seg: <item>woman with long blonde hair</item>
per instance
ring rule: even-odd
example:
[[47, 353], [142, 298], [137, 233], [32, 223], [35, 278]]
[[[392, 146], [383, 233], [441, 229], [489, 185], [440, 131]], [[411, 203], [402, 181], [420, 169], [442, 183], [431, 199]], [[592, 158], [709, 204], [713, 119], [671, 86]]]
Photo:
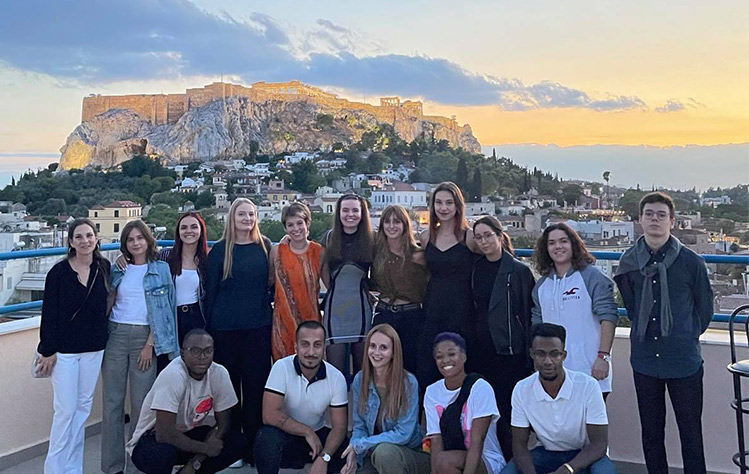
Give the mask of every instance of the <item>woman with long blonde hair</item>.
[[418, 367], [419, 384], [424, 387], [436, 381], [439, 377], [432, 355], [433, 340], [441, 332], [453, 332], [459, 334], [468, 340], [472, 340], [472, 329], [475, 324], [474, 309], [471, 291], [471, 277], [474, 254], [469, 246], [473, 245], [472, 233], [469, 229], [465, 216], [465, 202], [460, 188], [452, 182], [443, 182], [436, 187], [430, 198], [430, 216], [429, 229], [421, 234], [421, 244], [425, 251], [427, 266], [431, 275], [424, 302], [424, 323], [419, 344]]
[[362, 363], [362, 371], [357, 374], [353, 383], [353, 433], [349, 446], [344, 453], [348, 461], [341, 474], [352, 474], [358, 464], [361, 472], [387, 472], [430, 473], [430, 456], [421, 450], [422, 431], [419, 422], [419, 393], [417, 379], [403, 368], [403, 354], [401, 341], [395, 329], [388, 324], [380, 324], [370, 330], [365, 341], [366, 354]]
[[[418, 340], [423, 322], [422, 304], [426, 291], [428, 275], [424, 253], [417, 243], [413, 233], [411, 221], [407, 211], [402, 206], [392, 205], [386, 207], [382, 213], [375, 243], [375, 255], [372, 268], [372, 276], [373, 288], [380, 293], [375, 309], [373, 324], [391, 324], [402, 340], [414, 341]], [[409, 344], [404, 348], [403, 361], [405, 369], [412, 373], [416, 373], [417, 357], [417, 344]]]
[[[271, 364], [271, 329], [272, 317], [269, 275], [273, 275], [269, 257], [270, 241], [260, 233], [256, 207], [249, 199], [239, 198], [233, 202], [228, 214], [222, 238], [213, 247], [208, 257], [208, 283], [206, 291], [207, 328], [214, 338], [215, 352], [214, 360], [227, 368], [240, 401], [232, 410], [232, 429], [242, 429], [252, 447], [256, 433], [262, 424], [262, 395]], [[248, 462], [252, 452], [248, 449]]]

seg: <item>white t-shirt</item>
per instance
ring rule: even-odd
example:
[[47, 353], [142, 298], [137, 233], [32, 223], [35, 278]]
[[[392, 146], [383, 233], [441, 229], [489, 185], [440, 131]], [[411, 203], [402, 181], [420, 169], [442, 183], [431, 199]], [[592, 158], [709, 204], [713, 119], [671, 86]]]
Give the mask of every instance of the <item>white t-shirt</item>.
[[564, 369], [565, 379], [555, 400], [543, 389], [537, 372], [517, 383], [512, 393], [512, 410], [511, 425], [520, 428], [532, 427], [536, 434], [540, 444], [548, 451], [560, 451], [579, 450], [589, 443], [586, 425], [608, 425], [606, 409], [599, 384], [595, 379], [584, 373]]
[[340, 371], [328, 363], [323, 361], [315, 377], [310, 382], [303, 374], [296, 355], [292, 355], [274, 362], [264, 390], [284, 396], [283, 411], [295, 420], [311, 428], [316, 431], [326, 425], [328, 407], [343, 407], [348, 405], [348, 388], [344, 377]]
[[176, 305], [187, 305], [195, 303], [199, 301], [199, 288], [200, 282], [198, 272], [196, 269], [182, 269], [182, 273], [175, 278], [175, 285]]
[[148, 313], [143, 282], [145, 276], [148, 269], [148, 264], [139, 265], [129, 264], [126, 269], [125, 274], [117, 289], [116, 300], [110, 316], [110, 320], [118, 323], [144, 326], [149, 324], [147, 316]]
[[[500, 417], [494, 393], [490, 384], [483, 379], [479, 379], [473, 385], [467, 400], [462, 410], [461, 419], [462, 430], [464, 434], [466, 450], [471, 447], [471, 427], [474, 419], [490, 416], [492, 420], [485, 438], [482, 458], [490, 474], [499, 474], [506, 463], [498, 441], [496, 423]], [[441, 433], [439, 422], [443, 412], [459, 395], [461, 389], [448, 390], [445, 385], [444, 378], [427, 387], [424, 399], [424, 406], [427, 424], [426, 436], [436, 435]]]
[[213, 363], [201, 380], [196, 380], [190, 376], [181, 357], [177, 357], [158, 376], [144, 401], [136, 428], [131, 439], [125, 447], [130, 454], [143, 434], [155, 427], [156, 421], [156, 410], [177, 414], [177, 429], [182, 433], [200, 426], [216, 426], [215, 413], [227, 410], [238, 403], [228, 371], [221, 365]]

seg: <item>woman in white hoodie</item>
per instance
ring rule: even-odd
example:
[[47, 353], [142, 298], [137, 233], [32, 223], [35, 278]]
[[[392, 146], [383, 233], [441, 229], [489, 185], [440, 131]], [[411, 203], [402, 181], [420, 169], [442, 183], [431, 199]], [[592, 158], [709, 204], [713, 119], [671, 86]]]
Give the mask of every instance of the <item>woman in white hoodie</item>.
[[593, 265], [595, 259], [587, 250], [583, 241], [576, 232], [565, 223], [558, 223], [547, 227], [538, 241], [533, 256], [535, 268], [543, 276], [537, 281], [532, 294], [534, 305], [532, 311], [532, 323], [552, 323], [564, 326], [567, 332], [566, 348], [568, 355], [564, 363], [566, 369], [586, 373], [598, 380], [605, 398], [611, 391], [611, 351], [618, 314], [614, 293], [613, 281]]

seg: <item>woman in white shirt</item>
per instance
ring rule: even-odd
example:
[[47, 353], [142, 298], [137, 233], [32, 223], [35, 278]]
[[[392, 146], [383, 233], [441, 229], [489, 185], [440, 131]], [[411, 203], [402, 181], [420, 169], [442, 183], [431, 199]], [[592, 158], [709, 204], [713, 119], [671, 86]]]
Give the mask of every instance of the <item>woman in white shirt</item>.
[[483, 473], [499, 474], [506, 463], [498, 441], [496, 423], [500, 416], [491, 384], [474, 374], [467, 375], [465, 371], [466, 355], [466, 341], [456, 333], [444, 332], [435, 337], [433, 352], [437, 368], [444, 378], [427, 387], [424, 400], [424, 407], [427, 423], [427, 436], [430, 446], [432, 473], [437, 474], [453, 473], [457, 471], [467, 474]]
[[206, 222], [198, 212], [189, 211], [182, 214], [176, 224], [174, 247], [162, 249], [159, 255], [159, 259], [168, 263], [175, 286], [178, 333], [178, 341], [180, 345], [185, 336], [190, 330], [198, 328], [206, 330], [206, 320], [203, 305], [208, 250]]
[[174, 284], [167, 263], [157, 260], [157, 244], [146, 224], [139, 219], [125, 225], [121, 234], [121, 251], [128, 264], [124, 270], [114, 266], [112, 272], [112, 287], [116, 292], [116, 299], [109, 318], [109, 336], [104, 354], [102, 369], [102, 386], [103, 400], [101, 468], [105, 474], [115, 474], [125, 471], [126, 463], [132, 465], [125, 453], [125, 398], [129, 379], [130, 393], [130, 434], [136, 425], [142, 404], [156, 377], [155, 357], [163, 355], [173, 358], [179, 354], [175, 308]]

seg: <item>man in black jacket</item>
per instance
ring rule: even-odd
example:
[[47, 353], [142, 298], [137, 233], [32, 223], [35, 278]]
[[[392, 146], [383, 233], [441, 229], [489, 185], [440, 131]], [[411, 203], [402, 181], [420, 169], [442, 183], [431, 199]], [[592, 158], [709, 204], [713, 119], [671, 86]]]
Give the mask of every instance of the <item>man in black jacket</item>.
[[668, 468], [664, 439], [666, 406], [664, 393], [668, 390], [679, 429], [685, 474], [706, 473], [701, 422], [703, 399], [703, 362], [698, 338], [708, 327], [713, 315], [713, 296], [704, 259], [681, 244], [670, 232], [675, 222], [673, 200], [665, 193], [655, 192], [643, 197], [639, 205], [644, 234], [622, 257], [615, 277], [631, 322], [631, 357], [642, 430], [642, 441], [646, 464], [650, 474], [668, 474]]

